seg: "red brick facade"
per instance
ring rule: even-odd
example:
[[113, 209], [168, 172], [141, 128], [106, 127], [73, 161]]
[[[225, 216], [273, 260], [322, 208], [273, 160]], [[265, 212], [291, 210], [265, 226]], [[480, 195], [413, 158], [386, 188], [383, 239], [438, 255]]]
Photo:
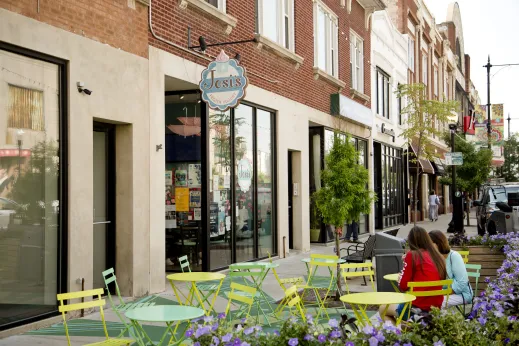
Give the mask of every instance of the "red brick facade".
[[[247, 43], [235, 46], [222, 47], [230, 53], [239, 52], [242, 58], [240, 63], [248, 69], [250, 83], [267, 90], [325, 112], [330, 112], [330, 94], [337, 93], [338, 88], [321, 79], [315, 80], [313, 72], [314, 62], [313, 13], [313, 2], [295, 0], [294, 19], [295, 53], [305, 59], [298, 70], [292, 61], [278, 56], [266, 49], [258, 49], [255, 43]], [[187, 47], [187, 26], [191, 26], [192, 45], [198, 45], [198, 36], [205, 36], [207, 43], [252, 39], [256, 31], [255, 14], [255, 0], [227, 0], [227, 14], [237, 19], [237, 25], [228, 36], [224, 34], [224, 28], [216, 21], [193, 6], [181, 9], [178, 1], [164, 0], [152, 0], [153, 28], [157, 35], [183, 47]], [[339, 52], [339, 79], [346, 83], [343, 94], [349, 97], [351, 83], [349, 34], [351, 29], [364, 40], [364, 94], [370, 96], [371, 75], [370, 70], [370, 30], [365, 29], [365, 10], [354, 0], [352, 2], [352, 12], [348, 14], [347, 9], [340, 6], [340, 0], [322, 0], [338, 16], [339, 26]], [[204, 65], [207, 61], [155, 39], [150, 33], [149, 39], [150, 45]], [[218, 54], [220, 47], [208, 48], [207, 53], [214, 56]]]
[[136, 1], [134, 9], [129, 6], [129, 0], [67, 0], [63, 1], [53, 0], [0, 0], [0, 7], [57, 27], [143, 57], [148, 57], [148, 27], [147, 23], [148, 13], [148, 7]]

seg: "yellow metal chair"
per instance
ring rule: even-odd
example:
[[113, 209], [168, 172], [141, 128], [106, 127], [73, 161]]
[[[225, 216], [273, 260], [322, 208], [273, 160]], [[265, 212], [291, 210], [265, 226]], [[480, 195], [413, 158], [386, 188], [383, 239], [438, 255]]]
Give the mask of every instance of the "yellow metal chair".
[[464, 263], [467, 264], [469, 259], [469, 251], [457, 251], [463, 258]]
[[[294, 285], [300, 287], [302, 287], [306, 285], [305, 279], [303, 277], [281, 278], [279, 276], [275, 268], [271, 269], [278, 283], [284, 292], [286, 293], [287, 290], [287, 286], [291, 286]], [[268, 255], [270, 263], [272, 263], [272, 259], [270, 253], [268, 253]]]
[[[373, 291], [375, 291], [374, 280], [374, 275], [373, 264], [370, 262], [363, 263], [346, 263], [340, 265], [341, 271], [341, 275], [344, 280], [346, 291], [349, 295], [349, 288], [347, 280], [349, 278], [351, 278], [363, 276], [363, 277], [368, 276], [370, 280]], [[351, 269], [355, 269], [355, 271], [348, 271]]]
[[[313, 290], [315, 295], [318, 307], [318, 311], [315, 317], [317, 321], [323, 313], [330, 320], [325, 304], [326, 297], [328, 297], [331, 291], [335, 290], [337, 286], [337, 282], [336, 271], [337, 263], [331, 262], [320, 261], [316, 259], [312, 259], [310, 262], [309, 273], [307, 284], [304, 288], [305, 290]], [[316, 274], [320, 268], [327, 268], [329, 276], [323, 277], [318, 277]], [[324, 299], [320, 297], [319, 291], [325, 291]]]
[[[448, 279], [446, 280], [431, 281], [417, 282], [409, 282], [408, 285], [409, 289], [408, 293], [417, 297], [425, 297], [442, 296], [446, 296], [447, 302], [449, 295], [453, 293], [452, 287], [453, 279]], [[409, 320], [410, 316], [411, 301], [403, 310], [402, 314], [397, 321], [397, 326], [401, 322], [404, 314], [407, 310]], [[416, 291], [415, 288], [435, 288], [437, 287], [441, 287], [441, 289], [437, 289], [422, 291]]]
[[228, 299], [228, 303], [226, 307], [225, 313], [229, 320], [229, 321], [233, 321], [230, 314], [230, 308], [232, 303], [238, 303], [239, 307], [234, 317], [236, 318], [249, 317], [253, 305], [255, 301], [255, 297], [257, 292], [256, 288], [232, 282], [231, 282], [230, 286], [231, 290], [227, 295]]
[[284, 298], [277, 308], [275, 312], [277, 317], [279, 318], [281, 313], [288, 307], [289, 312], [291, 316], [298, 317], [298, 312], [304, 324], [306, 323], [305, 312], [302, 300], [297, 291], [298, 287], [294, 285], [286, 290]]
[[[104, 289], [100, 288], [98, 289], [58, 294], [57, 299], [59, 302], [59, 311], [62, 315], [64, 322], [64, 327], [67, 339], [68, 346], [71, 346], [71, 343], [67, 325], [66, 313], [72, 311], [91, 308], [99, 308], [104, 331], [106, 338], [106, 340], [85, 345], [86, 346], [120, 346], [125, 345], [129, 346], [135, 342], [136, 340], [119, 338], [110, 338], [107, 329], [103, 309], [106, 302], [100, 297], [104, 293]], [[65, 304], [66, 300], [80, 299], [82, 298], [92, 298], [91, 301]]]

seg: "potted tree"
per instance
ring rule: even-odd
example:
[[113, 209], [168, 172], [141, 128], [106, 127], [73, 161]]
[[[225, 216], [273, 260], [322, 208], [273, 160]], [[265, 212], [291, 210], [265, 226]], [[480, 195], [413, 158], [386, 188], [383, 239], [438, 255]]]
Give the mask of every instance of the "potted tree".
[[[375, 194], [367, 188], [369, 180], [369, 174], [367, 169], [363, 165], [359, 164], [359, 154], [356, 150], [354, 144], [350, 141], [350, 137], [335, 131], [334, 135], [334, 139], [331, 150], [325, 158], [325, 169], [321, 172], [322, 182], [322, 187], [314, 193], [313, 197], [317, 208], [325, 224], [329, 225], [334, 227], [335, 245], [337, 256], [340, 256], [340, 238], [345, 224], [359, 219], [361, 213], [369, 213], [371, 205], [375, 199]], [[340, 289], [340, 284], [339, 275], [337, 275], [338, 283]]]

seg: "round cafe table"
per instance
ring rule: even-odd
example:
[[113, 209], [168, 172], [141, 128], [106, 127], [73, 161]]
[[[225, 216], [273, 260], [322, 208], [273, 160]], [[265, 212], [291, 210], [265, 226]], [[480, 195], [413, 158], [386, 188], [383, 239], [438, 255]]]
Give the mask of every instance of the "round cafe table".
[[[186, 272], [184, 273], [177, 273], [168, 275], [167, 278], [170, 282], [178, 301], [182, 305], [193, 305], [193, 298], [198, 302], [197, 306], [202, 308], [208, 316], [213, 309], [214, 304], [222, 285], [225, 275], [220, 273], [208, 272]], [[179, 283], [184, 283], [190, 287], [187, 297], [181, 292], [177, 286]], [[200, 285], [199, 283], [210, 281], [219, 281], [218, 284], [214, 284]], [[184, 300], [180, 299], [182, 295], [186, 299]], [[210, 301], [211, 294], [214, 298]]]
[[406, 306], [397, 320], [397, 325], [400, 324], [406, 309], [406, 308], [410, 308], [411, 303], [417, 298], [413, 295], [404, 293], [382, 292], [365, 292], [363, 293], [357, 293], [345, 295], [340, 297], [341, 302], [350, 304], [359, 322], [363, 325], [371, 325], [370, 319], [366, 313], [367, 306], [372, 305], [380, 305], [378, 306], [387, 305], [380, 317], [383, 319], [390, 304], [406, 304]]
[[[177, 339], [176, 334], [179, 323], [183, 321], [189, 321], [204, 316], [204, 310], [199, 308], [177, 305], [159, 305], [136, 308], [128, 311], [124, 314], [131, 322], [134, 327], [134, 331], [137, 338], [137, 342], [140, 346], [155, 345], [178, 345], [183, 341], [184, 333]], [[156, 323], [158, 322], [165, 323], [167, 327], [161, 338], [157, 343], [151, 339], [140, 322], [147, 322]], [[169, 341], [165, 343], [168, 334], [171, 334]]]
[[399, 274], [400, 273], [396, 273], [394, 274], [388, 274], [383, 277], [386, 280], [390, 281], [391, 284], [397, 293], [399, 293], [401, 292], [398, 286], [397, 285]]

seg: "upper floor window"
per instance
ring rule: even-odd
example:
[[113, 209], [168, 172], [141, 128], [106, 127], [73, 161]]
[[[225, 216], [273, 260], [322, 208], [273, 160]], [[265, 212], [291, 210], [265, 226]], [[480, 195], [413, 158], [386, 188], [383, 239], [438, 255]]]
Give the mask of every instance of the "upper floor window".
[[408, 68], [413, 72], [414, 72], [415, 58], [414, 52], [415, 50], [415, 43], [414, 39], [410, 38], [409, 37], [408, 44]]
[[[294, 11], [293, 0], [257, 0], [258, 10], [258, 33], [266, 37], [272, 41], [289, 50], [294, 51]], [[213, 2], [217, 0], [209, 0]]]
[[389, 114], [390, 84], [389, 77], [386, 73], [381, 70], [377, 68], [377, 114], [384, 117], [389, 119]]
[[428, 84], [428, 56], [425, 54], [423, 54], [422, 59], [422, 83], [427, 86]]
[[438, 86], [439, 81], [438, 74], [438, 70], [436, 66], [434, 68], [434, 96], [436, 96], [437, 98], [439, 91], [439, 84]]
[[338, 70], [338, 18], [328, 7], [319, 1], [315, 1], [314, 6], [314, 65], [323, 71], [337, 78], [339, 77]]
[[226, 0], [204, 0], [208, 3], [217, 8], [223, 12], [227, 11], [226, 10]]
[[364, 92], [364, 68], [363, 63], [364, 59], [363, 54], [363, 40], [357, 35], [352, 32], [350, 35], [350, 60], [351, 82], [351, 87], [356, 90], [362, 93]]
[[[398, 120], [398, 124], [401, 125], [403, 124], [402, 105], [402, 97], [397, 96], [397, 102]], [[397, 87], [398, 90], [400, 90], [401, 86], [400, 82]]]

